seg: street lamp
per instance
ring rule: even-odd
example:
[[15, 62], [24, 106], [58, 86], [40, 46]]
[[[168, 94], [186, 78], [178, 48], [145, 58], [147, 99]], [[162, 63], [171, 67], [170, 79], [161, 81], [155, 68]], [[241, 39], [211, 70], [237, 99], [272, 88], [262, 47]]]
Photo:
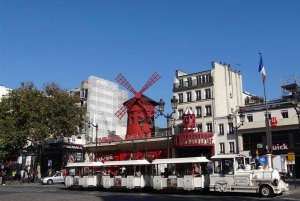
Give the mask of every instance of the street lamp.
[[299, 130], [299, 134], [300, 132], [300, 104], [299, 95], [295, 93], [293, 93], [292, 98], [292, 103], [296, 112], [298, 118]]
[[178, 102], [178, 100], [174, 95], [172, 99], [171, 100], [171, 101], [173, 112], [170, 114], [166, 114], [168, 115], [163, 114], [164, 110], [165, 103], [161, 98], [159, 102], [158, 101], [158, 106], [159, 116], [164, 116], [167, 120], [167, 158], [169, 158], [169, 135], [168, 131], [169, 127], [169, 120], [172, 119], [172, 115], [175, 113], [176, 113], [177, 106]]
[[143, 132], [143, 134], [146, 134], [146, 145], [144, 157], [145, 159], [147, 156], [147, 143], [148, 135], [149, 131], [143, 129], [145, 122], [145, 121], [147, 122], [149, 126], [150, 130], [152, 129], [154, 124], [153, 123], [151, 119], [148, 123], [147, 120], [145, 119], [139, 119], [138, 122], [140, 127]]
[[[292, 103], [296, 112], [298, 118], [299, 132], [300, 134], [300, 99], [299, 94], [293, 93], [292, 96]], [[294, 174], [295, 188], [297, 188], [296, 184], [295, 175], [295, 165], [294, 168]]]
[[97, 138], [98, 130], [98, 124], [95, 125], [89, 121], [88, 124], [88, 128], [91, 128], [91, 126], [96, 128], [96, 146], [95, 157], [97, 163], [97, 148], [98, 136]]
[[[238, 127], [237, 125], [232, 127], [236, 132], [235, 131], [236, 137], [236, 151], [238, 155], [239, 153], [239, 148], [238, 135], [237, 131], [243, 124], [244, 126], [245, 114], [241, 111], [240, 111], [238, 116], [239, 116], [241, 124]], [[231, 114], [230, 113], [227, 117], [228, 121], [228, 124], [233, 125], [233, 118]]]

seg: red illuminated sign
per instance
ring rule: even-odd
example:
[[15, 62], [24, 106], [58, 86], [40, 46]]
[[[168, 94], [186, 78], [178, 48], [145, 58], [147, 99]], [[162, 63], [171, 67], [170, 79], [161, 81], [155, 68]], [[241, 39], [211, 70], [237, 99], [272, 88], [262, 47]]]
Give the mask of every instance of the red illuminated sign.
[[270, 121], [271, 126], [275, 127], [275, 125], [276, 127], [278, 122], [276, 117], [272, 117]]

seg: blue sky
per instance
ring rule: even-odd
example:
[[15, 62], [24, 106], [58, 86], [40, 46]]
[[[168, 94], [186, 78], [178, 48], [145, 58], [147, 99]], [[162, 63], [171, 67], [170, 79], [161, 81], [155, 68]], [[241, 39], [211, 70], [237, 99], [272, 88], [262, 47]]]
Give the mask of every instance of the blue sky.
[[[281, 93], [280, 78], [295, 74], [300, 75], [300, 0], [272, 0], [258, 1], [230, 0], [191, 0], [187, 1], [167, 0], [153, 0], [149, 1], [133, 0], [57, 0], [50, 1], [29, 0], [0, 0], [0, 7], [1, 21], [0, 28], [0, 84], [12, 88], [20, 87], [20, 82], [33, 81], [39, 89], [46, 82], [56, 82], [66, 89], [71, 89], [80, 85], [81, 81], [92, 75], [113, 81], [121, 72], [138, 92], [151, 75], [156, 71], [162, 78], [144, 93], [154, 100], [164, 99], [166, 103], [166, 112], [172, 112], [169, 102], [172, 96], [173, 81], [176, 69], [191, 73], [211, 69], [211, 61], [225, 62], [231, 64], [232, 68], [242, 72], [243, 78], [243, 90], [263, 97], [262, 75], [258, 73], [259, 51], [263, 51], [263, 59], [267, 75], [266, 91], [268, 99], [280, 98]], [[161, 127], [166, 126], [166, 120], [160, 116], [155, 124]]]

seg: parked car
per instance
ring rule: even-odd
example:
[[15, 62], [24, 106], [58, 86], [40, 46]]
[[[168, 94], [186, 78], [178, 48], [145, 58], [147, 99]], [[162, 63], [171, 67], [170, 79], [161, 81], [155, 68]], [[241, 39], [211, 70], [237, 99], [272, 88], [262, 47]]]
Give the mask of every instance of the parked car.
[[62, 172], [57, 171], [57, 172], [54, 173], [50, 176], [45, 177], [40, 180], [42, 184], [46, 184], [50, 185], [54, 183], [63, 183], [65, 182], [64, 177], [62, 173]]

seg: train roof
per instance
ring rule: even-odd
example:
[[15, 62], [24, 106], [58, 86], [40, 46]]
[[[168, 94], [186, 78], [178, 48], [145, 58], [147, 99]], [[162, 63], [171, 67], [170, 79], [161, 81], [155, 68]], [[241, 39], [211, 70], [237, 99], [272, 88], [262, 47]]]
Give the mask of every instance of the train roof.
[[215, 155], [210, 158], [213, 159], [230, 159], [238, 157], [247, 157], [245, 155], [235, 154], [218, 154], [220, 155]]
[[168, 164], [185, 163], [197, 163], [210, 162], [210, 160], [209, 160], [205, 157], [188, 157], [186, 158], [177, 158], [161, 159], [156, 159], [152, 161], [152, 164]]
[[123, 166], [130, 165], [147, 165], [151, 164], [146, 160], [144, 159], [142, 160], [134, 160], [118, 161], [110, 161], [104, 162], [103, 166], [116, 166], [125, 165]]
[[70, 163], [65, 167], [90, 167], [103, 166], [103, 163], [101, 162], [72, 162], [74, 163]]

